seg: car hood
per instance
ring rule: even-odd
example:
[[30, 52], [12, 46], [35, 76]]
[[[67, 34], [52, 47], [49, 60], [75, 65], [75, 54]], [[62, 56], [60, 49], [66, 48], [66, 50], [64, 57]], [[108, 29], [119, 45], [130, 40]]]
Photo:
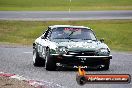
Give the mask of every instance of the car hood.
[[100, 41], [84, 40], [77, 40], [79, 41], [75, 40], [77, 41], [73, 40], [75, 41], [72, 40], [60, 41], [61, 40], [57, 41], [59, 40], [55, 40], [52, 42], [54, 46], [55, 45], [58, 47], [66, 47], [70, 50], [68, 51], [94, 51], [99, 49], [100, 48], [108, 48], [108, 47], [105, 43], [101, 43]]

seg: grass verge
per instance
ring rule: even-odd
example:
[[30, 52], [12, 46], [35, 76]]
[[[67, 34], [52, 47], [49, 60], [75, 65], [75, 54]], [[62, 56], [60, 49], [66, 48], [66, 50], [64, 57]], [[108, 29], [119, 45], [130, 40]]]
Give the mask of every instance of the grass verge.
[[42, 22], [36, 21], [0, 21], [0, 42], [14, 43], [26, 45], [32, 45], [32, 42], [44, 32], [49, 25], [62, 24], [79, 25], [87, 26], [92, 28], [95, 31], [98, 38], [98, 39], [103, 38], [105, 39], [105, 43], [113, 50], [130, 51], [132, 51], [132, 28], [131, 30], [132, 24], [132, 20], [101, 20], [95, 21], [91, 20], [93, 21], [46, 21]]
[[70, 7], [72, 11], [75, 10], [73, 11], [95, 10], [132, 10], [132, 0], [71, 0], [71, 3], [70, 0], [0, 0], [0, 10], [6, 10], [11, 11], [9, 10], [14, 10], [18, 11], [21, 10], [25, 11], [25, 10], [29, 11], [30, 10], [41, 11], [39, 10], [46, 11], [68, 11]]

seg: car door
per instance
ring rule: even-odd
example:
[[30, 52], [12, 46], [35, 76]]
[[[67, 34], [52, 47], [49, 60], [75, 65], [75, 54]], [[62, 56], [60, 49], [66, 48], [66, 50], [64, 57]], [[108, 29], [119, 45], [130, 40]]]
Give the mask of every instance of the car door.
[[40, 39], [39, 39], [37, 47], [38, 47], [38, 52], [40, 56], [41, 57], [45, 59], [46, 49], [46, 48], [48, 45], [47, 41], [48, 41], [49, 28], [48, 30], [44, 32], [42, 36], [40, 36]]

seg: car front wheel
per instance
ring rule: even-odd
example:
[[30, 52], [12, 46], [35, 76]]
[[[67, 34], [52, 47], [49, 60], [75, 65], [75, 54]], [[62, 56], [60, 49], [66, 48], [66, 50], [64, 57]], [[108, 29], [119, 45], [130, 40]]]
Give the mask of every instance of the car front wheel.
[[33, 65], [37, 67], [41, 67], [45, 65], [45, 60], [39, 56], [39, 55], [36, 49], [33, 49]]
[[46, 53], [45, 62], [45, 66], [46, 70], [53, 71], [57, 70], [56, 69], [56, 62], [54, 58], [50, 57], [49, 50], [47, 50]]
[[110, 60], [109, 59], [105, 61], [104, 64], [103, 70], [109, 70]]

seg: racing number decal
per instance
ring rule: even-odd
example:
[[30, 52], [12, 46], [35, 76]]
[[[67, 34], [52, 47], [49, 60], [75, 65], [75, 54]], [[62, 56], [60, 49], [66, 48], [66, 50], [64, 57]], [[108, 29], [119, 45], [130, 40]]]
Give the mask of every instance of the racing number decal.
[[38, 44], [37, 49], [38, 47], [38, 51], [44, 58], [45, 56], [45, 48], [41, 45]]
[[38, 47], [38, 52], [41, 53], [42, 51], [42, 46], [38, 44], [37, 49]]
[[42, 56], [45, 57], [46, 56], [45, 49], [46, 48], [42, 47]]

